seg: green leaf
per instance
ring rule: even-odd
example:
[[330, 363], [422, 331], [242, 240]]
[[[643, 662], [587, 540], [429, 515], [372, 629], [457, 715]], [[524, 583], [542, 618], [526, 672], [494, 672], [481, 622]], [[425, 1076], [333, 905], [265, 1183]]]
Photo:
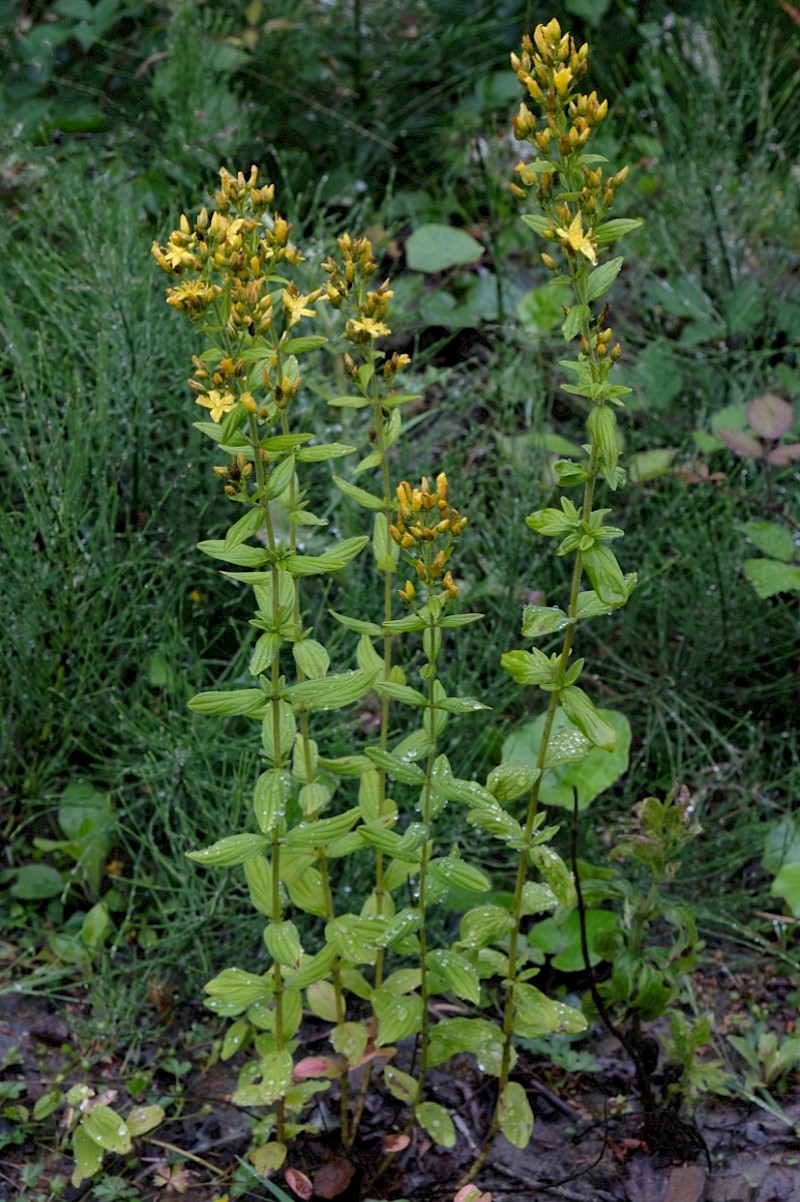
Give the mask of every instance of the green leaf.
[[109, 1106], [101, 1104], [95, 1104], [86, 1112], [81, 1122], [81, 1129], [92, 1141], [105, 1151], [114, 1152], [123, 1156], [131, 1151], [132, 1144], [125, 1121]]
[[564, 907], [573, 907], [576, 902], [576, 893], [573, 875], [560, 855], [551, 847], [545, 844], [539, 844], [531, 847], [530, 852], [531, 861], [536, 865], [545, 882], [557, 899], [559, 904]]
[[583, 566], [599, 599], [615, 609], [625, 604], [630, 593], [618, 562], [612, 551], [601, 543], [596, 542], [582, 553]]
[[341, 814], [324, 819], [317, 819], [298, 825], [288, 832], [282, 841], [287, 848], [296, 851], [302, 850], [309, 851], [322, 847], [350, 831], [362, 815], [360, 809], [356, 807]]
[[217, 998], [236, 1007], [242, 1011], [255, 1002], [268, 1000], [272, 995], [271, 984], [264, 978], [237, 968], [225, 969], [204, 986], [204, 991], [212, 997]]
[[517, 800], [524, 795], [529, 793], [535, 783], [539, 778], [540, 774], [537, 768], [517, 763], [503, 763], [491, 770], [487, 779], [487, 788], [500, 804]]
[[333, 443], [331, 444], [320, 444], [304, 447], [296, 453], [295, 458], [301, 462], [321, 462], [343, 457], [355, 452], [358, 448], [345, 444]]
[[303, 952], [298, 931], [295, 925], [290, 921], [281, 921], [268, 924], [264, 933], [264, 938], [267, 949], [275, 961], [283, 966], [291, 969], [298, 967]]
[[417, 1082], [415, 1078], [391, 1065], [387, 1065], [384, 1070], [384, 1081], [389, 1092], [400, 1101], [408, 1105], [413, 1105], [417, 1095]]
[[252, 676], [259, 676], [269, 668], [279, 651], [283, 640], [281, 635], [276, 632], [265, 632], [258, 639], [254, 647], [249, 664], [249, 670]]
[[223, 544], [224, 551], [228, 552], [243, 543], [258, 531], [264, 522], [265, 518], [264, 510], [259, 506], [252, 506], [227, 532]]
[[318, 556], [312, 556], [292, 554], [278, 561], [279, 568], [299, 576], [307, 576], [332, 572], [340, 570], [363, 550], [369, 540], [367, 535], [344, 540], [328, 551]]
[[285, 1096], [292, 1083], [293, 1060], [290, 1051], [272, 1051], [263, 1057], [259, 1066], [259, 1080], [240, 1086], [232, 1095], [233, 1104], [247, 1107], [269, 1105]]
[[33, 1119], [37, 1122], [42, 1121], [51, 1115], [61, 1104], [64, 1099], [64, 1096], [59, 1088], [51, 1088], [39, 1097], [34, 1105], [32, 1113]]
[[385, 752], [378, 748], [365, 748], [365, 753], [369, 762], [382, 769], [395, 779], [408, 784], [420, 784], [425, 781], [425, 773], [414, 763], [409, 762], [391, 753]]
[[778, 523], [760, 520], [753, 520], [740, 524], [739, 528], [742, 532], [761, 552], [770, 557], [788, 563], [796, 556], [800, 556], [800, 548], [796, 547], [792, 531]]
[[412, 687], [387, 681], [377, 681], [373, 687], [380, 696], [386, 696], [403, 704], [416, 707], [426, 707], [429, 701], [424, 694]]
[[760, 598], [764, 599], [782, 593], [800, 591], [800, 565], [787, 564], [773, 559], [754, 558], [744, 561], [743, 568], [745, 575], [752, 585]]
[[330, 662], [330, 657], [324, 646], [312, 638], [307, 638], [296, 642], [292, 646], [293, 657], [299, 669], [303, 672], [305, 676], [314, 679], [324, 677], [328, 670]]
[[484, 250], [483, 246], [463, 230], [442, 224], [430, 223], [419, 226], [407, 239], [405, 249], [407, 266], [410, 270], [431, 273], [438, 273], [452, 267], [474, 262], [483, 256]]
[[385, 511], [386, 507], [384, 500], [359, 487], [348, 482], [337, 476], [333, 476], [334, 482], [343, 494], [364, 508], [375, 511]]
[[431, 1030], [428, 1063], [433, 1066], [443, 1063], [459, 1053], [466, 1051], [476, 1056], [480, 1070], [499, 1076], [502, 1060], [503, 1038], [502, 1031], [492, 1022], [483, 1018], [454, 1018], [439, 1021]]
[[268, 550], [243, 544], [230, 550], [226, 550], [223, 540], [206, 540], [197, 544], [197, 549], [209, 557], [229, 562], [242, 567], [257, 568], [262, 566], [269, 562], [269, 555]]
[[341, 957], [353, 964], [374, 964], [377, 956], [377, 951], [382, 947], [386, 928], [385, 921], [375, 918], [358, 918], [352, 915], [344, 915], [327, 923], [325, 930], [326, 941], [333, 946]]
[[342, 395], [328, 399], [327, 404], [331, 406], [353, 409], [359, 409], [367, 407], [371, 404], [369, 397], [362, 397]]
[[498, 1108], [498, 1119], [501, 1132], [512, 1145], [520, 1149], [526, 1148], [532, 1136], [534, 1123], [533, 1113], [523, 1086], [517, 1082], [511, 1081], [506, 1084], [500, 1098]]
[[52, 866], [44, 864], [30, 864], [22, 867], [16, 872], [16, 879], [9, 891], [11, 895], [21, 900], [42, 900], [58, 896], [66, 886], [67, 882], [64, 875]]
[[415, 1118], [435, 1143], [448, 1148], [454, 1147], [456, 1143], [456, 1133], [454, 1124], [446, 1109], [437, 1103], [431, 1102], [422, 1102], [415, 1109]]
[[613, 725], [604, 719], [586, 693], [576, 686], [570, 686], [561, 690], [560, 696], [561, 704], [568, 718], [592, 744], [610, 753], [616, 747], [616, 731]]
[[321, 711], [341, 708], [359, 699], [375, 684], [377, 672], [367, 673], [360, 669], [329, 676], [322, 679], [308, 680], [292, 686], [285, 691], [284, 698], [297, 710]]
[[478, 892], [484, 892], [491, 888], [491, 882], [485, 874], [476, 868], [455, 857], [432, 859], [429, 864], [429, 873], [433, 880], [443, 888], [450, 889], [463, 889]]
[[251, 834], [242, 834], [223, 838], [207, 848], [185, 853], [187, 857], [195, 862], [220, 867], [229, 867], [241, 864], [251, 857], [263, 852], [268, 846], [268, 840], [261, 835]]
[[237, 715], [262, 716], [269, 700], [262, 689], [240, 689], [236, 690], [203, 692], [192, 697], [188, 703], [188, 709], [198, 713], [232, 716]]
[[80, 1124], [75, 1131], [72, 1140], [72, 1149], [75, 1160], [75, 1168], [71, 1177], [71, 1182], [73, 1186], [77, 1187], [85, 1180], [95, 1175], [101, 1168], [103, 1156], [103, 1151], [99, 1144], [91, 1138], [84, 1129], [84, 1124]]
[[422, 1026], [422, 999], [414, 996], [396, 995], [382, 988], [374, 991], [372, 997], [373, 1008], [379, 1023], [376, 1042], [378, 1046], [385, 1046], [419, 1033]]
[[559, 905], [558, 898], [548, 885], [538, 882], [527, 881], [523, 887], [521, 915], [525, 916], [542, 913], [555, 909]]
[[800, 918], [800, 862], [784, 863], [772, 884], [770, 891], [771, 896], [783, 898], [795, 918]]
[[[543, 804], [561, 806], [571, 811], [573, 804], [573, 788], [577, 788], [579, 807], [582, 811], [596, 797], [609, 788], [627, 771], [631, 738], [630, 724], [624, 714], [606, 709], [599, 710], [602, 719], [613, 727], [616, 733], [616, 746], [612, 753], [593, 747], [569, 721], [560, 707], [556, 712], [545, 764], [546, 768], [540, 788], [540, 797]], [[514, 762], [535, 766], [545, 719], [545, 713], [508, 735], [503, 745], [502, 756], [504, 762]]]
[[498, 905], [484, 905], [470, 909], [463, 915], [460, 925], [459, 944], [467, 948], [476, 949], [485, 947], [506, 937], [515, 924], [509, 911]]
[[322, 335], [304, 335], [302, 336], [294, 337], [282, 344], [281, 349], [282, 353], [286, 355], [295, 354], [301, 354], [320, 347], [328, 343], [328, 339]]
[[290, 796], [292, 784], [290, 774], [281, 769], [270, 769], [259, 775], [254, 792], [254, 810], [257, 822], [263, 835], [268, 835], [278, 826], [284, 817], [286, 805]]
[[580, 1010], [552, 1000], [539, 990], [529, 984], [516, 982], [514, 986], [514, 1015], [513, 1030], [515, 1034], [525, 1038], [537, 1038], [554, 1033], [565, 1034], [574, 1034], [585, 1030], [588, 1024], [586, 1018]]
[[551, 223], [543, 216], [536, 214], [522, 214], [521, 221], [535, 232], [540, 235], [551, 229]]
[[126, 1125], [130, 1136], [135, 1138], [156, 1128], [165, 1118], [165, 1111], [161, 1106], [154, 1104], [134, 1107], [128, 1114], [126, 1118]]
[[[581, 972], [585, 969], [580, 926], [580, 914], [574, 909], [562, 923], [553, 918], [546, 919], [534, 925], [528, 935], [531, 945], [553, 956], [552, 965], [562, 972]], [[590, 963], [593, 967], [604, 958], [594, 950], [594, 942], [597, 935], [619, 929], [619, 918], [612, 911], [589, 909], [585, 914]]]
[[385, 513], [376, 513], [373, 531], [372, 547], [377, 569], [382, 572], [394, 572], [399, 559], [399, 547], [390, 536], [387, 518]]
[[344, 1056], [352, 1067], [361, 1063], [367, 1045], [368, 1035], [366, 1026], [362, 1023], [352, 1021], [341, 1024], [333, 1029], [330, 1036], [332, 1045], [337, 1053]]
[[570, 309], [562, 325], [562, 336], [565, 341], [570, 341], [580, 333], [584, 324], [590, 321], [591, 317], [591, 312], [588, 305], [584, 304], [575, 304]]
[[372, 638], [383, 638], [383, 629], [375, 623], [353, 618], [330, 609], [329, 612], [334, 619], [346, 628], [360, 634], [365, 634]]
[[571, 624], [573, 620], [562, 610], [558, 607], [551, 607], [534, 604], [527, 604], [523, 610], [522, 629], [522, 636], [528, 638], [537, 638], [560, 630]]
[[[615, 219], [599, 224], [595, 231], [597, 243], [600, 246], [608, 244], [640, 227], [644, 224], [643, 219]], [[585, 4], [605, 9], [608, 4], [603, 0], [581, 0]], [[571, 0], [572, 5], [577, 0]]]
[[541, 336], [562, 322], [564, 317], [563, 309], [569, 305], [572, 298], [572, 289], [567, 285], [551, 281], [524, 294], [517, 303], [516, 312], [526, 334], [534, 336]]
[[307, 999], [309, 1007], [316, 1016], [326, 1021], [336, 1023], [338, 1015], [337, 999], [336, 990], [331, 982], [323, 979], [311, 983], [307, 990]]
[[590, 273], [588, 280], [587, 299], [591, 302], [602, 296], [611, 286], [622, 268], [624, 260], [621, 256], [602, 264]]
[[478, 1006], [480, 999], [480, 985], [476, 968], [465, 956], [448, 949], [430, 951], [425, 959], [428, 967], [442, 976], [448, 987], [456, 996]]

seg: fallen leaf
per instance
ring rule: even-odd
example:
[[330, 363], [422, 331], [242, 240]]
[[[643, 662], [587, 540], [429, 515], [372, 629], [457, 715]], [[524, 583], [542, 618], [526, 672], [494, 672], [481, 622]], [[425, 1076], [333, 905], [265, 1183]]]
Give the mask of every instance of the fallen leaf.
[[287, 1184], [304, 1202], [308, 1202], [312, 1197], [314, 1192], [314, 1188], [312, 1183], [308, 1176], [297, 1170], [289, 1168], [285, 1171], [284, 1177]]
[[314, 1192], [317, 1197], [324, 1199], [333, 1199], [341, 1195], [347, 1188], [355, 1173], [355, 1166], [349, 1161], [342, 1159], [337, 1159], [329, 1162], [321, 1167], [315, 1175], [314, 1182]]
[[297, 1081], [304, 1078], [325, 1077], [336, 1077], [339, 1072], [339, 1067], [331, 1058], [320, 1056], [303, 1058], [293, 1067], [293, 1076]]
[[388, 1153], [395, 1153], [404, 1150], [410, 1143], [410, 1136], [402, 1133], [394, 1133], [384, 1136], [382, 1143], [383, 1150]]

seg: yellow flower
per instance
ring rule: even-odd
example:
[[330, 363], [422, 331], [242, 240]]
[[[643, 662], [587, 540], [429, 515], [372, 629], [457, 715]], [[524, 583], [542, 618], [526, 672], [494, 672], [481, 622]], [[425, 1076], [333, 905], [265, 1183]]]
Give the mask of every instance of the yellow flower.
[[209, 409], [212, 420], [218, 423], [224, 414], [228, 413], [235, 407], [236, 401], [235, 397], [229, 392], [222, 393], [215, 389], [211, 389], [207, 394], [200, 395], [195, 399], [198, 404]]
[[583, 232], [582, 214], [578, 211], [568, 228], [556, 228], [555, 233], [569, 251], [582, 254], [594, 265], [596, 264], [596, 251], [590, 235]]
[[309, 295], [305, 295], [299, 292], [294, 284], [282, 292], [282, 301], [283, 307], [288, 317], [288, 326], [290, 327], [296, 324], [304, 317], [316, 315], [316, 311], [307, 307], [307, 303], [313, 298]]
[[567, 67], [563, 67], [555, 73], [553, 79], [557, 92], [562, 96], [566, 94], [572, 79], [572, 71]]
[[180, 311], [193, 312], [203, 311], [214, 299], [220, 293], [220, 288], [200, 280], [188, 280], [167, 291], [167, 303]]
[[366, 316], [359, 319], [349, 319], [346, 324], [346, 333], [355, 341], [366, 341], [367, 338], [376, 339], [390, 334], [391, 330], [386, 324]]

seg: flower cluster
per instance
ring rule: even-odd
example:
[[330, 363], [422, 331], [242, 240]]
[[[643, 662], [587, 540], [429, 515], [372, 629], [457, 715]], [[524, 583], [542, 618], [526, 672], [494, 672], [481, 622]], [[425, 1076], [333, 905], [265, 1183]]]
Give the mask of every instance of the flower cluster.
[[[304, 318], [315, 316], [314, 301], [328, 299], [323, 288], [305, 294], [293, 282], [274, 276], [277, 265], [284, 262], [296, 267], [303, 257], [289, 240], [290, 224], [272, 209], [274, 185], [258, 186], [258, 168], [252, 167], [248, 178], [241, 172], [234, 176], [222, 168], [213, 213], [202, 207], [193, 225], [184, 214], [163, 248], [155, 241], [151, 250], [160, 268], [180, 281], [168, 289], [167, 301], [224, 346], [225, 354], [212, 370], [195, 358], [195, 377], [189, 382], [198, 402], [217, 424], [239, 405], [264, 420], [272, 420], [299, 389], [300, 376], [288, 372], [281, 360], [281, 338]], [[258, 405], [250, 389], [263, 386], [272, 396], [274, 405]], [[254, 347], [261, 348], [257, 381], [250, 370]], [[271, 344], [261, 341], [271, 332]]]
[[[431, 490], [427, 477], [422, 476], [420, 488], [412, 488], [405, 480], [396, 488], [397, 508], [395, 521], [390, 527], [391, 538], [400, 546], [415, 569], [420, 582], [429, 589], [441, 583], [444, 591], [442, 595], [449, 598], [456, 597], [457, 588], [450, 571], [444, 571], [455, 541], [467, 524], [467, 519], [448, 503], [448, 482], [445, 473], [437, 475], [435, 491]], [[416, 595], [416, 587], [409, 579], [398, 594], [404, 602], [411, 605]]]
[[[387, 319], [390, 301], [393, 295], [387, 278], [376, 288], [369, 288], [369, 281], [378, 268], [370, 240], [365, 237], [353, 239], [346, 233], [337, 239], [340, 258], [329, 257], [322, 266], [329, 276], [325, 291], [326, 298], [335, 309], [343, 309], [346, 315], [344, 336], [356, 346], [372, 345], [379, 338], [388, 336], [391, 332]], [[389, 380], [411, 361], [409, 356], [395, 353], [385, 359], [383, 367], [384, 375]], [[351, 358], [347, 365], [352, 374], [357, 370]]]

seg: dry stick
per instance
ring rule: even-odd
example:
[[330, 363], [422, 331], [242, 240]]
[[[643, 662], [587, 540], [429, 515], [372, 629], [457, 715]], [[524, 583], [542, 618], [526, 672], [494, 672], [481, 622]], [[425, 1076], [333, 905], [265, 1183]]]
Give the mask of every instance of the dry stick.
[[633, 1064], [642, 1106], [647, 1120], [655, 1112], [655, 1101], [650, 1081], [650, 1074], [645, 1065], [639, 1048], [613, 1022], [598, 989], [590, 955], [586, 922], [586, 912], [577, 860], [577, 843], [579, 808], [577, 788], [573, 787], [573, 805], [571, 835], [571, 862], [575, 883], [582, 952], [585, 966], [589, 979], [590, 994], [600, 1017], [609, 1032], [621, 1045]]

